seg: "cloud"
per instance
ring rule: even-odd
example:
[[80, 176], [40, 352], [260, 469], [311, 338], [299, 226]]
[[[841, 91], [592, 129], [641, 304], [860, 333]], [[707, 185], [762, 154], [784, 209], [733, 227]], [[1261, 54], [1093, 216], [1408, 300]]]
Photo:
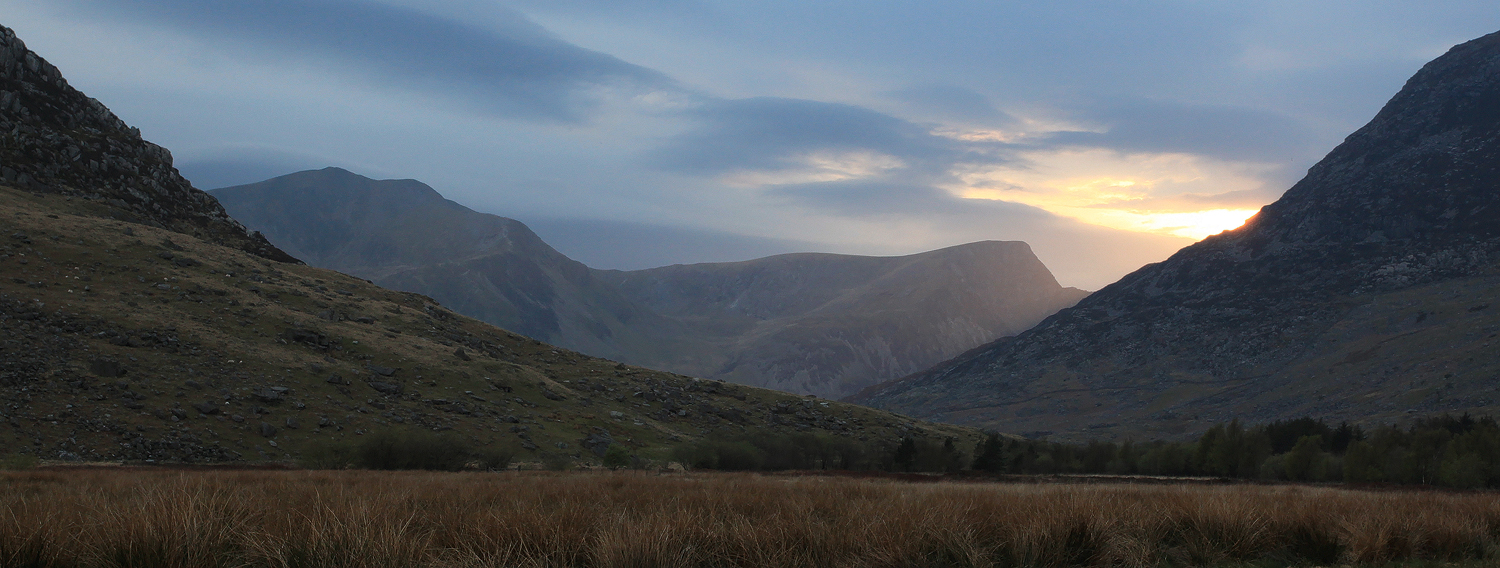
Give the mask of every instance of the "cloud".
[[960, 199], [940, 186], [951, 181], [955, 164], [979, 161], [993, 166], [1007, 161], [996, 150], [1007, 146], [993, 141], [966, 141], [934, 134], [932, 128], [854, 105], [769, 97], [735, 100], [714, 100], [688, 113], [696, 125], [654, 151], [655, 163], [669, 171], [696, 176], [715, 177], [719, 183], [758, 190], [761, 195], [826, 214], [854, 217], [948, 215], [963, 214], [966, 207], [1000, 207], [987, 202]]
[[976, 91], [962, 87], [947, 85], [930, 85], [905, 89], [891, 92], [890, 96], [896, 100], [908, 104], [918, 110], [933, 113], [939, 118], [992, 127], [1012, 126], [1018, 122], [1016, 118], [998, 109], [988, 97]]
[[567, 122], [581, 122], [599, 101], [600, 92], [609, 89], [645, 91], [674, 88], [673, 81], [658, 72], [562, 41], [516, 12], [491, 7], [483, 27], [437, 16], [410, 8], [357, 0], [157, 0], [148, 2], [121, 0], [75, 0], [74, 5], [93, 17], [121, 17], [150, 24], [162, 24], [233, 51], [249, 48], [250, 56], [278, 60], [288, 57], [320, 66], [334, 60], [333, 73], [351, 73], [389, 87], [417, 89], [458, 99], [481, 110], [505, 116]]
[[835, 214], [854, 217], [881, 216], [920, 216], [964, 214], [977, 204], [1025, 209], [1030, 207], [1003, 202], [985, 202], [967, 203], [943, 190], [916, 180], [906, 182], [894, 180], [852, 180], [828, 182], [780, 185], [767, 190], [769, 195], [782, 198], [800, 205]]
[[1216, 106], [1140, 99], [1125, 99], [1093, 103], [1072, 111], [1071, 119], [1096, 125], [1098, 131], [1063, 131], [1040, 136], [1035, 142], [1044, 145], [1106, 148], [1129, 153], [1187, 153], [1230, 161], [1281, 163], [1305, 159], [1318, 137], [1305, 125], [1285, 115], [1241, 107]]
[[1262, 189], [1230, 191], [1217, 194], [1185, 194], [1135, 199], [1122, 199], [1093, 204], [1088, 206], [1095, 208], [1128, 209], [1149, 211], [1186, 212], [1214, 209], [1257, 209], [1263, 205], [1275, 200], [1285, 188], [1278, 188], [1273, 190], [1268, 186]]
[[797, 99], [761, 97], [748, 99], [711, 101], [687, 114], [698, 123], [693, 129], [676, 137], [654, 152], [654, 161], [659, 167], [680, 173], [712, 175], [744, 171], [770, 172], [799, 170], [818, 166], [818, 162], [859, 161], [861, 156], [879, 162], [886, 157], [900, 162], [906, 168], [920, 168], [957, 160], [967, 153], [967, 148], [953, 140], [932, 135], [927, 128], [859, 106]]

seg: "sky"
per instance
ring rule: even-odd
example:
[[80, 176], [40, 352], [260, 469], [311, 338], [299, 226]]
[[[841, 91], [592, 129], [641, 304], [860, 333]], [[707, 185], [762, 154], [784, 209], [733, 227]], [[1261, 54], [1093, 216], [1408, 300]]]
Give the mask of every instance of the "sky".
[[729, 261], [800, 250], [897, 256], [985, 239], [1027, 241], [1063, 285], [1095, 290], [1202, 237], [1235, 227], [1298, 180], [1305, 170], [1371, 117], [1420, 66], [1456, 44], [1500, 29], [1500, 11], [1490, 2], [965, 1], [467, 0], [0, 0], [0, 19], [72, 82], [174, 154], [179, 170], [202, 189], [249, 183], [301, 170], [338, 166], [372, 178], [417, 178], [466, 207], [523, 220], [560, 251], [597, 268], [632, 269], [686, 262]]

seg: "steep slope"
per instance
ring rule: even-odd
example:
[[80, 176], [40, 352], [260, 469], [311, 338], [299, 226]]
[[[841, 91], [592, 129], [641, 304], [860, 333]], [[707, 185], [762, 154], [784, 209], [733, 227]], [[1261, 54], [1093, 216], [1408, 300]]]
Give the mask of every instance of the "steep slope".
[[195, 188], [172, 167], [172, 155], [164, 148], [143, 140], [138, 129], [126, 125], [104, 106], [71, 87], [56, 68], [27, 48], [11, 29], [0, 26], [0, 183], [34, 192], [76, 197], [109, 206], [109, 216], [190, 234], [284, 263], [297, 261], [234, 221], [213, 198]]
[[719, 336], [727, 356], [713, 361], [665, 361], [678, 370], [748, 384], [831, 397], [846, 396], [881, 378], [903, 376], [995, 338], [1015, 334], [1087, 295], [1081, 290], [1061, 287], [1024, 242], [978, 242], [899, 258], [825, 254], [791, 254], [735, 263], [680, 265], [640, 271], [600, 271], [601, 277], [619, 285], [626, 296], [662, 314], [682, 320], [708, 336]]
[[[633, 367], [570, 352], [454, 314], [424, 296], [388, 290], [331, 270], [269, 260], [285, 254], [240, 231], [205, 194], [183, 186], [147, 193], [169, 167], [163, 150], [139, 164], [119, 150], [104, 168], [50, 162], [56, 154], [6, 155], [6, 169], [67, 177], [68, 185], [19, 189], [0, 182], [0, 449], [0, 454], [25, 453], [45, 458], [205, 462], [297, 459], [318, 444], [350, 444], [373, 430], [439, 430], [488, 448], [514, 448], [523, 460], [597, 461], [608, 447], [619, 444], [642, 458], [663, 458], [671, 446], [712, 434], [751, 435], [810, 432], [892, 447], [902, 436], [975, 443], [974, 430], [920, 423], [882, 411]], [[109, 115], [103, 106], [72, 91], [56, 91], [54, 99], [32, 92], [29, 101], [60, 116]], [[45, 148], [53, 134], [21, 126], [6, 139], [22, 148]], [[0, 57], [22, 57], [24, 69], [52, 69], [32, 53], [7, 50]], [[135, 189], [151, 200], [114, 204], [111, 192]], [[20, 112], [7, 101], [0, 120], [21, 124]], [[133, 139], [139, 148], [154, 148], [136, 138], [109, 138], [115, 151]], [[0, 70], [17, 70], [13, 62], [0, 62]], [[0, 37], [16, 42], [8, 29]]]
[[238, 218], [313, 265], [364, 277], [384, 286], [428, 295], [457, 311], [529, 337], [610, 358], [634, 361], [649, 357], [690, 337], [679, 325], [631, 303], [608, 284], [597, 279], [587, 267], [555, 251], [519, 221], [477, 212], [445, 199], [429, 186], [413, 180], [374, 180], [335, 168], [291, 174], [250, 185], [212, 190], [213, 194]]
[[1141, 269], [1015, 338], [999, 341], [918, 374], [870, 389], [852, 399], [935, 419], [1019, 431], [1055, 432], [1061, 435], [1171, 433], [1200, 429], [1206, 421], [1237, 417], [1262, 421], [1308, 413], [1359, 420], [1388, 419], [1407, 411], [1494, 410], [1497, 351], [1485, 348], [1496, 328], [1489, 301], [1496, 298], [1495, 260], [1500, 234], [1500, 33], [1462, 44], [1422, 68], [1370, 123], [1347, 138], [1278, 201], [1265, 207], [1242, 228], [1203, 240], [1161, 263]]

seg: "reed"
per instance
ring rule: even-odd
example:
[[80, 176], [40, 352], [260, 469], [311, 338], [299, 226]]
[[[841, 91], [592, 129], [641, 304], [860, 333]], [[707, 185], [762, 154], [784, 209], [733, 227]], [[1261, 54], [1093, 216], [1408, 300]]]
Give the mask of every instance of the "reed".
[[1500, 495], [1490, 493], [1378, 492], [1306, 486], [1090, 485], [955, 483], [914, 484], [880, 480], [735, 474], [656, 475], [638, 472], [521, 472], [479, 473], [316, 471], [84, 471], [0, 472], [0, 566], [321, 567], [601, 567], [796, 566], [821, 567], [1176, 566], [1382, 564], [1419, 561], [1488, 565], [1500, 551]]

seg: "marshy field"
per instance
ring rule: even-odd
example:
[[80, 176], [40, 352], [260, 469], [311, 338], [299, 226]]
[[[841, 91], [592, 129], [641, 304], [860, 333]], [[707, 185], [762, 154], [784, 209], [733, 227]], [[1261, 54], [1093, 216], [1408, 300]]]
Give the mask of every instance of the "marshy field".
[[248, 566], [361, 566], [674, 567], [699, 566], [915, 567], [928, 566], [1242, 566], [1335, 565], [1490, 565], [1500, 549], [1500, 494], [1427, 491], [1372, 491], [1293, 485], [1197, 485], [950, 482], [914, 483], [881, 479], [736, 473], [550, 472], [456, 473], [452, 472], [85, 470], [0, 472], [0, 566], [138, 566], [171, 567]]

